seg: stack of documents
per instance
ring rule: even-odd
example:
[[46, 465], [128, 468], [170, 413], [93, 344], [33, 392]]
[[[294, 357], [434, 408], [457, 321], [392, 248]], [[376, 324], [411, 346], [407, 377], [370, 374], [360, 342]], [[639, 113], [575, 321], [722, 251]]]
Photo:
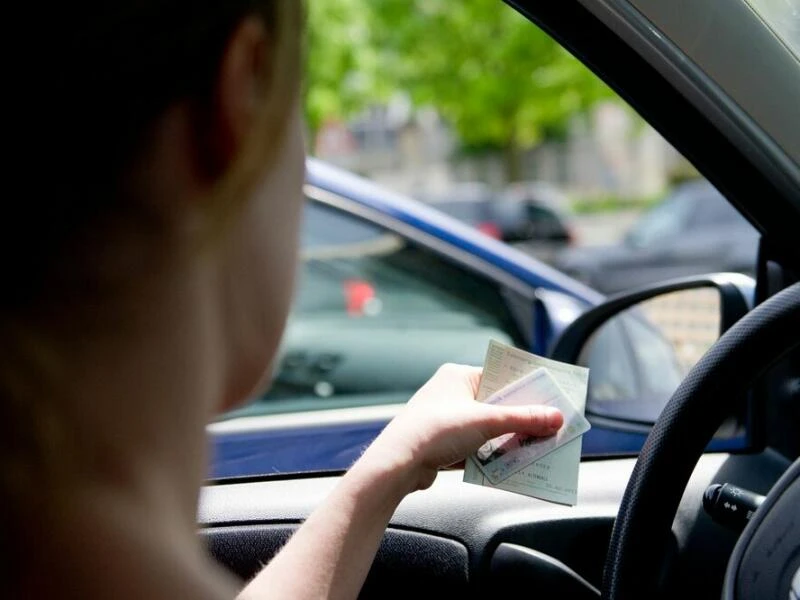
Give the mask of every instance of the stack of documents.
[[564, 424], [556, 435], [545, 438], [537, 438], [516, 434], [505, 435], [488, 442], [466, 461], [464, 475], [465, 482], [501, 489], [567, 505], [576, 505], [578, 476], [581, 451], [581, 437], [591, 426], [584, 416], [588, 379], [588, 369], [543, 358], [492, 340], [488, 349], [477, 400], [493, 404], [518, 405], [540, 404], [558, 408], [564, 414]]

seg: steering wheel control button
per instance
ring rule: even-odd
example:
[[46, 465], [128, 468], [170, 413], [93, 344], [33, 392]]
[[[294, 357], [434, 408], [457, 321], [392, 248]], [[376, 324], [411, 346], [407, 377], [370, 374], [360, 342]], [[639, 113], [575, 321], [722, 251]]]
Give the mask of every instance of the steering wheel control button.
[[763, 503], [765, 497], [733, 485], [726, 483], [710, 485], [704, 494], [703, 501], [704, 508], [714, 521], [737, 532], [741, 532], [750, 520], [758, 507]]

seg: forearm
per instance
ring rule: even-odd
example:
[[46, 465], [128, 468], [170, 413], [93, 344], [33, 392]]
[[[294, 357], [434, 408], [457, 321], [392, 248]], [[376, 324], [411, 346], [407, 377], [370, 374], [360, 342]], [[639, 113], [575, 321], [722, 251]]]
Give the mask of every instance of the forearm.
[[416, 488], [416, 476], [410, 468], [389, 465], [368, 453], [343, 477], [340, 483], [326, 500], [304, 523], [281, 551], [243, 591], [240, 597], [252, 600], [263, 598], [288, 598], [300, 600], [307, 598], [355, 598], [359, 593], [373, 560], [384, 531], [395, 509], [405, 495]]
[[243, 591], [242, 597], [254, 600], [261, 598], [289, 598], [293, 600], [328, 598], [354, 599], [361, 589], [386, 526], [397, 506], [407, 493], [430, 486], [435, 479], [438, 468], [462, 460], [488, 440], [508, 432], [519, 432], [534, 436], [553, 435], [561, 426], [564, 418], [558, 411], [544, 407], [514, 406], [492, 406], [474, 401], [480, 377], [480, 369], [447, 364], [410, 400], [404, 409], [383, 431], [325, 501], [308, 519], [273, 560]]

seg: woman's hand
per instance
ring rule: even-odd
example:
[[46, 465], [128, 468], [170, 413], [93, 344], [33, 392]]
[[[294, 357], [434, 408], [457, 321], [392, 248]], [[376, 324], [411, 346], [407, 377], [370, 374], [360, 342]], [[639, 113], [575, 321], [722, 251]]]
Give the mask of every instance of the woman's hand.
[[555, 434], [563, 423], [563, 416], [557, 409], [535, 405], [523, 406], [501, 406], [484, 404], [475, 400], [482, 372], [480, 368], [449, 364], [441, 367], [433, 377], [417, 392], [404, 409], [385, 429], [367, 450], [359, 462], [366, 462], [402, 473], [410, 471], [412, 490], [425, 488], [431, 485], [439, 469], [464, 459], [486, 442], [505, 433], [523, 433], [536, 436], [547, 436]]
[[538, 406], [493, 406], [474, 401], [481, 375], [481, 369], [457, 365], [444, 365], [415, 395], [403, 410], [384, 430], [348, 472], [324, 503], [310, 516], [276, 557], [244, 591], [241, 597], [306, 598], [352, 598], [358, 595], [389, 519], [406, 494], [431, 485], [439, 468], [460, 461], [490, 439], [506, 433], [517, 432], [540, 436], [553, 435], [563, 423], [563, 417], [557, 410]]

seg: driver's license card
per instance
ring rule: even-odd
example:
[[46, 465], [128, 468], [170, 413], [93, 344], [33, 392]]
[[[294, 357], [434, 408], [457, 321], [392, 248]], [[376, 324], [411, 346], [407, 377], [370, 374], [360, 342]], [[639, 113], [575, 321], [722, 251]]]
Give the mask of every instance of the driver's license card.
[[474, 456], [475, 462], [484, 474], [493, 484], [497, 484], [553, 451], [587, 432], [591, 427], [590, 423], [573, 405], [546, 368], [542, 367], [535, 370], [498, 391], [484, 401], [490, 404], [509, 405], [538, 405], [555, 407], [561, 411], [564, 417], [564, 424], [555, 435], [541, 438], [517, 434], [507, 434], [491, 440], [481, 447]]

